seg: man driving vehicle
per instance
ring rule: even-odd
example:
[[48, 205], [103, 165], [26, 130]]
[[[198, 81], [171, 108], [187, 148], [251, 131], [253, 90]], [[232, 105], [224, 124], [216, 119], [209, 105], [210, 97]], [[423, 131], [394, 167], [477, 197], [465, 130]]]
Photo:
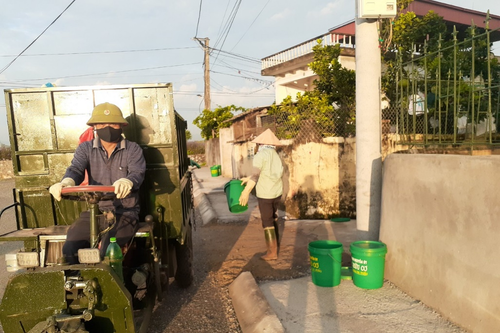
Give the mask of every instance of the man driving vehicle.
[[[119, 107], [110, 103], [96, 105], [86, 125], [92, 126], [94, 130], [94, 139], [80, 144], [75, 151], [71, 164], [67, 169], [61, 182], [55, 184], [50, 187], [49, 191], [57, 201], [61, 201], [61, 192], [64, 187], [73, 186], [82, 182], [87, 171], [89, 185], [114, 185], [116, 197], [112, 200], [100, 200], [98, 209], [105, 214], [99, 216], [99, 226], [101, 234], [100, 254], [103, 259], [111, 237], [115, 237], [120, 247], [126, 251], [128, 243], [135, 233], [140, 210], [138, 190], [144, 180], [146, 165], [141, 146], [122, 137], [122, 128], [128, 125]], [[90, 247], [90, 211], [83, 211], [80, 216], [68, 229], [66, 241], [63, 247], [63, 255], [68, 264], [78, 264], [78, 249]]]

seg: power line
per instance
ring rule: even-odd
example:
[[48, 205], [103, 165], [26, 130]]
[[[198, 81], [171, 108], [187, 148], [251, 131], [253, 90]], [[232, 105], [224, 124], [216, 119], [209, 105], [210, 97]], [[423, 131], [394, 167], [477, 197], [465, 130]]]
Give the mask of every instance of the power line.
[[64, 13], [65, 13], [76, 0], [73, 0], [46, 28], [17, 56], [8, 64], [0, 70], [0, 74], [1, 74], [6, 70], [30, 47], [51, 27], [62, 15]]
[[267, 2], [255, 18], [245, 32], [242, 36], [233, 47], [231, 50], [235, 50], [234, 49], [239, 43], [250, 29], [267, 6], [271, 0], [268, 0]]
[[235, 93], [239, 93], [238, 92], [228, 88], [226, 88], [222, 85], [220, 84], [212, 78], [211, 81], [212, 82], [219, 86], [222, 90], [223, 91], [227, 90], [228, 91]]
[[268, 81], [245, 76], [232, 74], [220, 72], [215, 71], [211, 71], [212, 73], [225, 75], [237, 77], [242, 78], [260, 83], [266, 84], [270, 84], [274, 83], [272, 81]]
[[221, 24], [219, 28], [217, 40], [218, 40], [221, 34], [223, 25], [224, 25], [224, 20], [226, 16], [228, 8], [229, 8], [230, 0], [228, 0], [225, 11], [223, 17], [221, 21]]
[[[228, 36], [237, 14], [242, 1], [243, 0], [237, 0], [233, 9], [232, 13], [234, 13], [228, 21], [228, 23], [224, 38], [220, 47], [220, 49], [222, 49]], [[216, 62], [220, 51], [219, 52], [215, 58], [213, 65], [215, 65]], [[218, 42], [216, 42], [215, 45], [216, 47], [218, 44]]]
[[261, 64], [261, 60], [259, 59], [246, 56], [226, 51], [220, 49], [212, 48], [212, 47], [209, 49], [217, 51], [220, 53], [226, 54], [226, 55], [230, 56], [251, 62], [257, 63]]
[[243, 72], [251, 74], [261, 75], [261, 73], [259, 72], [255, 72], [241, 69], [235, 68], [237, 67], [232, 66], [226, 62], [222, 60], [219, 62], [221, 62], [227, 65], [228, 66], [220, 66], [222, 67], [229, 68], [235, 70], [236, 70], [240, 75], [242, 71]]
[[[58, 77], [41, 78], [35, 79], [26, 79], [22, 80], [10, 81], [15, 83], [18, 82], [34, 81], [47, 80], [58, 79], [67, 78], [72, 78], [89, 76], [102, 75], [113, 73], [122, 73], [129, 72], [142, 71], [159, 69], [163, 68], [167, 68], [185, 66], [200, 64], [200, 62], [195, 62], [197, 63], [192, 63], [173, 65], [164, 66], [152, 67], [148, 68], [136, 69], [117, 71], [113, 71], [97, 73], [89, 74], [74, 75]], [[5, 82], [0, 82], [0, 84], [5, 83], [11, 83], [7, 81], [3, 81]]]
[[[224, 24], [225, 13], [223, 19], [223, 24], [224, 26], [218, 35], [216, 41], [214, 45], [217, 46], [223, 37], [226, 32], [226, 31], [228, 28], [229, 23], [233, 18], [234, 12], [235, 14], [235, 9], [237, 5], [240, 0], [236, 0], [236, 1], [227, 18], [227, 20]], [[230, 1], [229, 3], [228, 1], [228, 7], [229, 5]], [[226, 7], [226, 11], [227, 13], [227, 9]]]
[[[236, 93], [230, 92], [216, 91], [212, 93], [215, 95], [229, 95], [247, 97], [256, 97], [254, 96], [249, 96], [252, 94], [256, 92], [267, 88], [265, 87], [252, 92], [246, 93]], [[185, 91], [175, 91], [173, 92], [175, 96], [175, 94], [182, 95], [196, 96], [200, 94], [201, 94], [201, 92]], [[276, 95], [272, 94], [261, 94], [263, 95], [258, 95], [258, 97], [273, 97]]]
[[[140, 49], [132, 50], [128, 50], [106, 51], [95, 51], [81, 52], [59, 53], [50, 53], [34, 54], [30, 54], [22, 55], [22, 57], [45, 56], [55, 56], [78, 55], [101, 54], [127, 53], [140, 52], [162, 51], [171, 50], [192, 49], [197, 47], [180, 47], [176, 48], [164, 48], [148, 49], [138, 50]], [[15, 55], [0, 55], [0, 57], [11, 57]]]
[[195, 36], [196, 38], [198, 34], [198, 30], [201, 16], [202, 8], [202, 0], [200, 0], [200, 3], [198, 17], [196, 29]]

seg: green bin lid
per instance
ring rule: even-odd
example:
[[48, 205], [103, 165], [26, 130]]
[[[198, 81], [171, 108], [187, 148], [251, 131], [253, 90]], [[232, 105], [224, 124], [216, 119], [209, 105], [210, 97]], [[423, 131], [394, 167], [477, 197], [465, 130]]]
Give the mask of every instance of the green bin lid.
[[337, 217], [335, 218], [331, 218], [330, 221], [335, 222], [348, 222], [352, 219], [345, 217]]
[[376, 241], [358, 241], [351, 243], [350, 247], [351, 253], [355, 252], [359, 253], [372, 254], [383, 254], [387, 253], [387, 249], [386, 244]]

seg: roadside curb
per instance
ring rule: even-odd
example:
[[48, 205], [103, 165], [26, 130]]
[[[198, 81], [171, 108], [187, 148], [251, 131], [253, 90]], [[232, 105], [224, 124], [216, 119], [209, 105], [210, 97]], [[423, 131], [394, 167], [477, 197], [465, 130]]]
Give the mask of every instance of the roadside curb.
[[195, 176], [197, 175], [192, 171], [193, 185], [193, 189], [194, 205], [196, 209], [198, 209], [202, 219], [202, 224], [205, 225], [211, 223], [216, 223], [218, 220], [217, 215], [212, 206], [207, 196], [201, 189], [200, 180]]
[[257, 284], [251, 272], [247, 271], [241, 273], [229, 286], [229, 294], [241, 328], [243, 333], [260, 333], [265, 332], [280, 333], [284, 333], [285, 330], [276, 314], [267, 301], [267, 300]]

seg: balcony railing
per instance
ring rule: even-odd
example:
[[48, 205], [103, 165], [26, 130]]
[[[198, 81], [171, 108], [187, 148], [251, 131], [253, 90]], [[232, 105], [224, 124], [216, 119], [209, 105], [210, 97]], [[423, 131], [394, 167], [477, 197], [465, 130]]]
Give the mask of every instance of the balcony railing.
[[285, 50], [262, 59], [262, 70], [275, 66], [311, 53], [313, 52], [313, 47], [318, 44], [317, 41], [320, 40], [322, 45], [333, 45], [340, 44], [341, 47], [346, 48], [354, 48], [354, 35], [342, 35], [329, 33], [324, 35], [317, 37]]

